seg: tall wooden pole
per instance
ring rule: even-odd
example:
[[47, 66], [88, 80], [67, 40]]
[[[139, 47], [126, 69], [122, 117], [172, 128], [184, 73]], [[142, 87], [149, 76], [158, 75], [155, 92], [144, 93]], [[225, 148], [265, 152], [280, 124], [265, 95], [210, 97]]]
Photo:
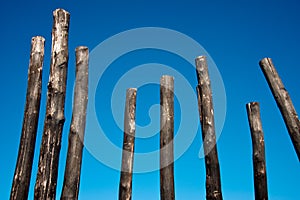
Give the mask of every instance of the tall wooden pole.
[[281, 80], [270, 58], [265, 58], [261, 60], [259, 64], [262, 70], [270, 88], [274, 97], [285, 122], [287, 128], [291, 139], [295, 149], [299, 162], [300, 160], [300, 122], [297, 114], [290, 97]]
[[130, 88], [127, 90], [126, 97], [125, 109], [124, 122], [124, 137], [123, 146], [122, 159], [121, 174], [119, 188], [119, 200], [131, 200], [132, 196], [132, 175], [133, 167], [134, 153], [135, 131], [135, 125], [136, 103], [136, 92], [137, 92], [136, 88]]
[[174, 150], [173, 146], [174, 128], [174, 78], [171, 76], [162, 76], [160, 82], [160, 104], [161, 108], [160, 115], [160, 190], [161, 200], [175, 200], [174, 181]]
[[215, 130], [214, 121], [213, 102], [210, 81], [207, 64], [205, 56], [201, 56], [196, 58], [196, 68], [198, 83], [197, 89], [198, 93], [198, 102], [199, 112], [202, 130], [202, 136], [204, 148], [205, 155], [206, 177], [206, 200], [222, 200], [221, 184], [219, 164], [217, 151]]
[[20, 142], [17, 162], [11, 191], [10, 199], [12, 200], [27, 199], [30, 182], [35, 145], [36, 141], [36, 137], [40, 107], [41, 90], [42, 74], [42, 70], [44, 58], [44, 50], [45, 38], [38, 36], [32, 38], [31, 45], [30, 61], [29, 65], [28, 74], [28, 84], [26, 98], [26, 102], [22, 130]]
[[251, 102], [246, 105], [247, 110], [248, 118], [251, 134], [252, 141], [253, 155], [254, 176], [255, 198], [257, 200], [268, 200], [267, 181], [265, 158], [264, 136], [262, 126], [260, 115], [260, 110], [259, 103], [255, 102]]
[[66, 88], [66, 84], [68, 60], [68, 35], [70, 14], [66, 11], [61, 9], [57, 9], [53, 13], [54, 20], [52, 32], [52, 52], [51, 59], [50, 76], [48, 86], [46, 113], [44, 128], [40, 152], [38, 170], [34, 194], [35, 199], [55, 199], [58, 169], [59, 156], [61, 145], [62, 132], [65, 119], [64, 114], [64, 109]]
[[82, 158], [83, 143], [86, 121], [86, 113], [88, 98], [88, 67], [89, 51], [87, 47], [81, 46], [76, 48], [76, 77], [74, 97], [73, 105], [73, 109], [72, 120], [70, 128], [68, 146], [68, 150], [65, 169], [63, 187], [61, 197], [62, 200], [74, 199], [72, 200], [78, 199]]

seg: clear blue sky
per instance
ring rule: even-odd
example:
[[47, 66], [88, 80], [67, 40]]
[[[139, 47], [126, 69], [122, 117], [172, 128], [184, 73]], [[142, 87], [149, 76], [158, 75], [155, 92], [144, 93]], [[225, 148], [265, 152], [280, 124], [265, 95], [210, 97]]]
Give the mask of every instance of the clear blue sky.
[[[32, 200], [45, 113], [46, 91], [50, 64], [52, 13], [56, 8], [63, 8], [71, 13], [69, 41], [69, 64], [66, 106], [66, 122], [64, 128], [57, 191], [57, 199], [61, 193], [67, 145], [67, 139], [71, 118], [73, 84], [74, 86], [75, 64], [74, 50], [78, 45], [87, 45], [91, 51], [101, 42], [114, 35], [130, 29], [144, 27], [159, 27], [171, 29], [182, 33], [192, 38], [204, 47], [214, 61], [223, 79], [227, 98], [227, 110], [225, 124], [218, 142], [218, 150], [221, 172], [222, 187], [224, 199], [254, 199], [251, 140], [246, 113], [245, 104], [251, 101], [259, 101], [265, 138], [268, 186], [270, 199], [296, 199], [300, 197], [299, 183], [300, 177], [300, 166], [282, 118], [261, 71], [258, 65], [259, 60], [265, 57], [271, 57], [291, 97], [296, 109], [300, 112], [299, 76], [300, 70], [297, 59], [300, 55], [300, 4], [297, 0], [250, 1], [246, 0], [234, 1], [198, 1], [194, 0], [178, 1], [135, 0], [123, 1], [52, 1], [48, 2], [34, 1], [13, 1], [2, 2], [1, 8], [1, 76], [1, 94], [0, 103], [2, 113], [0, 117], [2, 131], [0, 165], [0, 199], [9, 199], [20, 138], [27, 83], [27, 75], [31, 37], [42, 34], [46, 39], [45, 59], [43, 73], [43, 87], [41, 108], [29, 198]], [[97, 115], [106, 136], [118, 147], [122, 146], [122, 132], [113, 120], [109, 106], [113, 86], [124, 73], [137, 65], [155, 62], [170, 66], [177, 70], [186, 78], [193, 88], [196, 86], [196, 75], [191, 65], [176, 55], [163, 51], [149, 49], [132, 52], [117, 59], [106, 71], [97, 88], [95, 104]], [[201, 146], [201, 131], [199, 131], [188, 149], [175, 163], [175, 191], [177, 199], [205, 199], [205, 173], [204, 160], [197, 157]], [[106, 166], [84, 148], [79, 199], [118, 199], [119, 171]], [[133, 199], [159, 199], [159, 170], [147, 173], [133, 174]], [[137, 123], [143, 127], [150, 122], [148, 111], [151, 105], [159, 103], [159, 87], [153, 83], [140, 87], [137, 105]], [[152, 137], [136, 140], [136, 149], [138, 153], [157, 150], [159, 138], [158, 133]], [[175, 125], [177, 131], [181, 118], [180, 101], [176, 98]], [[111, 155], [112, 159], [121, 160], [121, 154]], [[153, 123], [158, 123], [159, 115], [153, 115]], [[99, 145], [98, 149], [104, 154], [109, 153]], [[121, 106], [125, 99], [123, 94], [119, 100]], [[156, 82], [160, 77], [152, 77]], [[216, 105], [219, 99], [214, 99]], [[181, 86], [177, 85], [179, 91]]]

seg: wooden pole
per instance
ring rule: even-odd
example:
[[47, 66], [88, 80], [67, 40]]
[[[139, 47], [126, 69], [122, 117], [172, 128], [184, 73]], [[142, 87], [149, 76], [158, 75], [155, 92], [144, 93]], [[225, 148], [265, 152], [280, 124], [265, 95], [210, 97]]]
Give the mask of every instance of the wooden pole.
[[52, 32], [52, 51], [50, 72], [50, 76], [48, 86], [46, 113], [44, 128], [40, 152], [37, 177], [35, 187], [34, 195], [35, 199], [55, 199], [58, 169], [59, 156], [61, 145], [62, 132], [65, 119], [64, 114], [64, 109], [66, 88], [66, 84], [68, 60], [68, 35], [70, 14], [66, 11], [61, 9], [57, 9], [53, 13], [54, 20]]
[[174, 78], [171, 76], [165, 76], [167, 75], [161, 77], [160, 84], [160, 104], [161, 108], [160, 115], [160, 190], [161, 200], [175, 200], [174, 181], [174, 163], [173, 165], [174, 159], [173, 145], [174, 129]]
[[205, 56], [200, 56], [196, 58], [196, 68], [198, 83], [197, 89], [198, 93], [198, 103], [200, 119], [202, 130], [202, 136], [204, 148], [205, 155], [206, 177], [206, 200], [222, 200], [221, 184], [220, 175], [220, 171], [217, 151], [215, 130], [214, 121], [213, 102], [207, 63]]
[[78, 199], [82, 158], [82, 155], [84, 136], [86, 121], [86, 113], [88, 98], [88, 65], [89, 51], [87, 47], [81, 46], [76, 48], [76, 78], [74, 95], [73, 108], [72, 120], [70, 128], [68, 146], [68, 150], [65, 169], [63, 187], [61, 197], [62, 200], [74, 199]]
[[262, 70], [270, 88], [282, 115], [287, 128], [291, 139], [295, 149], [299, 162], [300, 160], [300, 124], [298, 116], [292, 102], [290, 97], [281, 80], [270, 58], [265, 58], [261, 60], [259, 64]]
[[259, 103], [257, 102], [251, 102], [246, 105], [247, 110], [248, 118], [251, 134], [252, 141], [253, 155], [254, 176], [255, 198], [257, 200], [268, 200], [267, 181], [265, 158], [264, 136], [262, 126], [260, 115], [260, 110]]
[[26, 102], [22, 130], [20, 142], [17, 162], [11, 191], [10, 199], [12, 200], [27, 199], [30, 182], [36, 139], [40, 106], [42, 74], [42, 70], [44, 58], [44, 50], [45, 38], [38, 36], [32, 38], [31, 45], [30, 61], [29, 65], [28, 74], [28, 84], [26, 98]]
[[136, 88], [129, 88], [127, 91], [126, 96], [124, 124], [124, 137], [123, 146], [122, 159], [121, 174], [119, 188], [119, 200], [131, 200], [132, 196], [132, 175], [133, 167], [134, 153], [135, 131], [135, 125], [136, 103], [136, 92], [137, 92]]

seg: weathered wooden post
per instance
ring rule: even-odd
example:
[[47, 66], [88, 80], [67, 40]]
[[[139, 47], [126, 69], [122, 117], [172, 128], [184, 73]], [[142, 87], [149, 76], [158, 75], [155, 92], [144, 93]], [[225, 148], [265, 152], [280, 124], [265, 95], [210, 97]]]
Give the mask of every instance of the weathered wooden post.
[[267, 181], [265, 158], [264, 136], [262, 126], [260, 115], [260, 110], [259, 103], [255, 102], [251, 102], [246, 105], [247, 110], [248, 118], [251, 134], [252, 141], [253, 155], [254, 178], [255, 195], [255, 199], [258, 200], [268, 200]]
[[28, 82], [26, 98], [26, 102], [21, 136], [20, 142], [17, 162], [15, 171], [13, 181], [10, 198], [12, 200], [27, 199], [30, 182], [35, 145], [36, 141], [36, 137], [40, 107], [41, 90], [42, 74], [42, 70], [44, 58], [44, 50], [45, 38], [38, 36], [32, 38], [31, 45], [30, 61], [29, 65], [28, 74]]
[[132, 196], [132, 175], [133, 167], [134, 153], [135, 131], [135, 125], [136, 103], [136, 95], [137, 91], [136, 88], [130, 88], [127, 90], [126, 97], [125, 109], [124, 120], [124, 135], [123, 144], [122, 161], [120, 181], [119, 188], [119, 200], [131, 200]]
[[281, 80], [270, 58], [265, 58], [261, 60], [259, 64], [267, 81], [270, 88], [274, 97], [285, 122], [287, 128], [291, 139], [295, 149], [299, 162], [300, 160], [300, 122], [298, 116], [290, 98], [290, 97]]
[[61, 197], [62, 200], [74, 199], [78, 199], [82, 158], [82, 154], [84, 137], [86, 121], [86, 113], [88, 98], [88, 67], [89, 51], [87, 47], [81, 46], [76, 48], [76, 78], [74, 95], [73, 106], [72, 120], [70, 128], [68, 144], [68, 150], [65, 169], [63, 187]]
[[64, 114], [64, 109], [66, 88], [66, 84], [68, 61], [68, 33], [70, 16], [68, 12], [62, 9], [58, 9], [53, 12], [54, 23], [53, 21], [52, 38], [52, 52], [51, 59], [50, 76], [48, 86], [46, 113], [44, 128], [40, 152], [37, 177], [35, 187], [34, 195], [35, 199], [55, 199], [58, 169], [59, 156], [61, 145], [62, 132], [65, 119]]
[[174, 150], [173, 146], [174, 128], [174, 77], [165, 75], [161, 77], [160, 84], [160, 104], [161, 108], [160, 113], [160, 190], [161, 200], [171, 200], [175, 199], [174, 182]]
[[196, 68], [198, 83], [197, 89], [198, 95], [198, 104], [200, 119], [202, 130], [202, 136], [204, 148], [205, 155], [206, 177], [206, 200], [222, 200], [220, 173], [216, 142], [216, 139], [214, 121], [213, 102], [208, 68], [205, 56], [200, 56], [196, 58]]

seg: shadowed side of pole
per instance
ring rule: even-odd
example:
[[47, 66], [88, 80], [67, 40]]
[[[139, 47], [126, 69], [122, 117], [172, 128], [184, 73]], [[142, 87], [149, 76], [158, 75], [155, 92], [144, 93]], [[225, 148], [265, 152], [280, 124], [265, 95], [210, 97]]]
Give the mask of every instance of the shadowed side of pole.
[[131, 200], [132, 196], [132, 177], [133, 169], [134, 153], [135, 131], [135, 126], [136, 104], [136, 95], [137, 91], [136, 88], [129, 88], [126, 93], [125, 113], [124, 116], [124, 137], [123, 142], [122, 161], [120, 181], [119, 188], [119, 200]]
[[58, 170], [59, 155], [60, 153], [62, 132], [65, 119], [64, 112], [66, 89], [66, 85], [68, 62], [68, 37], [70, 14], [66, 11], [62, 9], [58, 9], [53, 12], [54, 23], [53, 21], [52, 36], [52, 50], [50, 72], [48, 87], [46, 111], [46, 115], [44, 123], [44, 127], [39, 159], [38, 170], [35, 187], [34, 196], [35, 199], [55, 199], [56, 194], [56, 190]]
[[202, 131], [202, 136], [204, 148], [205, 156], [206, 178], [206, 200], [222, 200], [221, 181], [220, 174], [220, 170], [217, 151], [215, 130], [214, 121], [214, 112], [211, 87], [207, 64], [205, 56], [200, 56], [196, 58], [196, 68], [198, 83], [197, 89], [198, 95], [198, 106], [199, 112]]
[[42, 74], [42, 70], [44, 58], [44, 52], [45, 38], [38, 36], [32, 38], [31, 45], [30, 61], [29, 65], [28, 74], [28, 82], [26, 98], [26, 102], [24, 114], [22, 130], [17, 161], [16, 167], [14, 175], [10, 198], [12, 200], [27, 199], [30, 182], [36, 139], [37, 130], [38, 126], [38, 122], [40, 107]]
[[160, 190], [161, 200], [171, 200], [175, 199], [174, 182], [174, 149], [173, 145], [174, 131], [174, 78], [171, 76], [165, 76], [167, 75], [161, 77], [160, 84], [160, 127]]
[[258, 200], [267, 200], [268, 198], [267, 181], [266, 169], [265, 158], [265, 152], [264, 137], [261, 120], [260, 115], [260, 110], [259, 103], [255, 102], [251, 102], [246, 105], [247, 110], [248, 118], [251, 134], [252, 141], [253, 155], [254, 180], [255, 195], [255, 199]]
[[80, 179], [81, 166], [82, 162], [82, 152], [83, 148], [84, 136], [86, 121], [86, 113], [88, 98], [88, 69], [89, 51], [87, 47], [81, 46], [76, 48], [76, 76], [73, 106], [72, 120], [69, 134], [68, 145], [68, 150], [65, 169], [63, 187], [61, 197], [62, 200], [74, 199], [72, 200], [78, 199]]
[[281, 80], [270, 58], [265, 58], [261, 60], [259, 64], [267, 81], [273, 95], [277, 104], [282, 115], [289, 134], [296, 152], [299, 162], [300, 160], [300, 124], [299, 119], [293, 104], [290, 97]]

